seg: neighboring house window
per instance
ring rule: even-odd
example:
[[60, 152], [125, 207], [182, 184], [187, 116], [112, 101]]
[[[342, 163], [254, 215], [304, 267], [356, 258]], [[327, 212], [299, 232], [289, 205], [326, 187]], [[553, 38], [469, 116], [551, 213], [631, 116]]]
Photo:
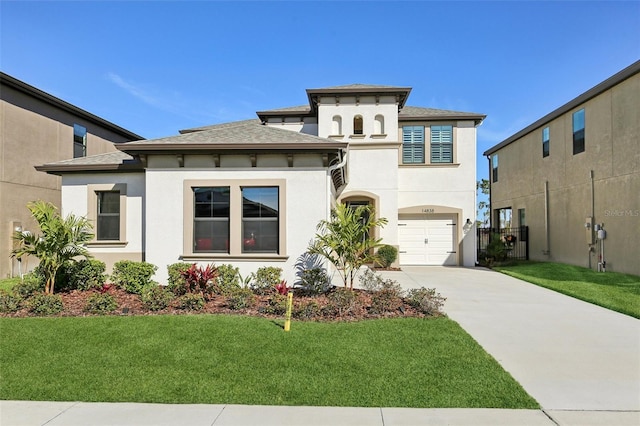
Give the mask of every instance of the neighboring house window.
[[332, 135], [342, 135], [342, 120], [341, 116], [337, 115], [333, 117], [332, 122]]
[[453, 126], [449, 125], [441, 125], [437, 126], [431, 126], [431, 163], [453, 163]]
[[404, 126], [402, 129], [402, 160], [403, 164], [424, 164], [424, 126]]
[[497, 182], [498, 180], [498, 154], [494, 154], [491, 158], [492, 170], [492, 182]]
[[380, 135], [384, 134], [384, 116], [382, 115], [376, 115], [374, 121], [374, 134], [376, 134]]
[[242, 252], [247, 253], [277, 253], [279, 245], [279, 201], [278, 187], [242, 187]]
[[74, 124], [74, 134], [73, 139], [74, 145], [74, 158], [84, 157], [86, 156], [86, 152], [87, 132], [86, 128], [78, 124]]
[[97, 227], [96, 238], [98, 241], [109, 240], [114, 240], [116, 241], [120, 239], [120, 191], [100, 191], [96, 193], [98, 205], [97, 206]]
[[353, 134], [358, 135], [362, 135], [363, 133], [363, 120], [362, 116], [358, 115], [354, 117], [353, 124]]
[[526, 226], [525, 213], [525, 209], [523, 208], [519, 209], [518, 210], [518, 223], [520, 227]]
[[193, 236], [194, 252], [228, 252], [229, 248], [229, 224], [230, 202], [230, 187], [201, 187], [199, 188], [193, 188], [194, 198], [194, 215]]
[[549, 127], [545, 127], [542, 132], [542, 147], [543, 157], [545, 157], [549, 156]]
[[584, 109], [582, 109], [573, 113], [573, 153], [574, 155], [585, 151], [585, 113]]

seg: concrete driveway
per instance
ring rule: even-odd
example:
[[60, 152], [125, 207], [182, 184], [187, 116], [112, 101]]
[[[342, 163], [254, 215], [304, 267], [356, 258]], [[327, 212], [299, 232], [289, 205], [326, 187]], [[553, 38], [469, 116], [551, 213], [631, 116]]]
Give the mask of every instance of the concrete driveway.
[[527, 392], [537, 400], [545, 410], [634, 411], [640, 425], [640, 320], [583, 302], [493, 271], [482, 268], [404, 267], [402, 271], [381, 273], [383, 276], [397, 280], [404, 288], [433, 287], [447, 299], [444, 308], [449, 317], [457, 322], [521, 384]]

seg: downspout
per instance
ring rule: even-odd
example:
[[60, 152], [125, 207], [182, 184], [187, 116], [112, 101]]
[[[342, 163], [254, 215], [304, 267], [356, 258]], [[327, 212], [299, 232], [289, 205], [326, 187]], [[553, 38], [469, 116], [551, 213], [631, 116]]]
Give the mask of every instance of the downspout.
[[[593, 170], [590, 170], [591, 197], [591, 211], [590, 215], [592, 227], [595, 222], [594, 218], [595, 210], [595, 204], [594, 181], [594, 174]], [[590, 270], [592, 267], [592, 261], [591, 259], [594, 246], [592, 239], [588, 246], [588, 266]], [[590, 231], [593, 232], [593, 230]]]
[[544, 192], [544, 217], [545, 239], [545, 250], [543, 251], [543, 255], [550, 255], [550, 241], [549, 226], [549, 198], [548, 181], [545, 181]]

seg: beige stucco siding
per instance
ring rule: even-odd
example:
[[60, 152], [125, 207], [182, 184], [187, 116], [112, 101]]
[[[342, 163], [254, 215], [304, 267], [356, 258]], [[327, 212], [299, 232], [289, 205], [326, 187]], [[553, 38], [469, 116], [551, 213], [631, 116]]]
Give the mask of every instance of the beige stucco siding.
[[[497, 151], [499, 158], [498, 181], [492, 184], [492, 209], [511, 207], [516, 226], [518, 209], [525, 208], [526, 223], [530, 228], [530, 258], [537, 260], [548, 260], [595, 267], [599, 254], [588, 248], [585, 218], [593, 216], [595, 224], [603, 224], [607, 234], [604, 244], [607, 269], [640, 275], [640, 264], [637, 260], [640, 252], [640, 111], [637, 104], [640, 97], [640, 75], [635, 75], [543, 125]], [[585, 111], [585, 152], [573, 155], [572, 114], [583, 107]], [[542, 129], [548, 125], [550, 131], [550, 156], [542, 158]], [[545, 226], [545, 182], [548, 182], [548, 212], [549, 248], [547, 244]]]

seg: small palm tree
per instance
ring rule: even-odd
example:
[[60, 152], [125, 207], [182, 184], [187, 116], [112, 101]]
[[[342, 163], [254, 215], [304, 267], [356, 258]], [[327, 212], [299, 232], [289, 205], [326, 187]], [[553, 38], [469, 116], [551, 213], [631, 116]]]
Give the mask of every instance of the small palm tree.
[[19, 243], [19, 247], [12, 251], [11, 257], [15, 257], [19, 259], [23, 256], [28, 255], [34, 256], [40, 260], [40, 268], [46, 281], [45, 290], [46, 294], [53, 294], [56, 275], [61, 266], [68, 261], [74, 261], [76, 257], [91, 257], [84, 244], [93, 238], [92, 225], [85, 217], [78, 217], [70, 215], [63, 219], [58, 213], [56, 208], [53, 204], [42, 201], [36, 201], [26, 205], [41, 229], [42, 235], [36, 235], [28, 231], [16, 231], [12, 238]]
[[354, 208], [344, 204], [339, 204], [332, 210], [330, 220], [323, 220], [317, 225], [318, 232], [308, 249], [308, 253], [324, 257], [335, 266], [343, 281], [345, 287], [353, 288], [353, 282], [360, 267], [365, 264], [375, 260], [374, 249], [381, 246], [382, 239], [374, 239], [371, 232], [374, 227], [386, 225], [388, 219], [384, 218], [375, 219], [375, 213], [372, 207], [364, 205]]

